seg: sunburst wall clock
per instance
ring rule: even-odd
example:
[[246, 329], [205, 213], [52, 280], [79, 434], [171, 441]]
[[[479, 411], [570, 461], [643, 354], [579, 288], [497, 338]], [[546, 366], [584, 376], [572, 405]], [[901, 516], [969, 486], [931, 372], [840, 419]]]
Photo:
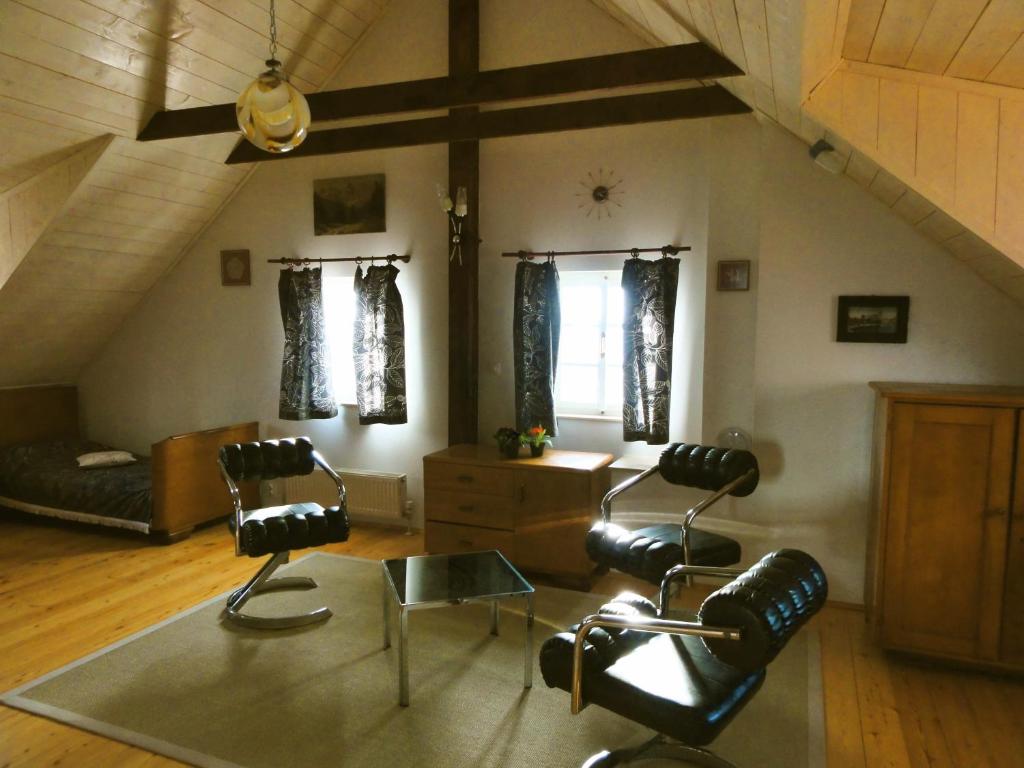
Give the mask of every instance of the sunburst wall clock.
[[599, 220], [605, 217], [611, 218], [613, 209], [623, 207], [621, 200], [626, 191], [621, 188], [622, 180], [612, 169], [599, 168], [597, 172], [588, 172], [586, 178], [578, 182], [584, 189], [575, 193], [579, 201], [578, 208], [584, 210], [587, 218], [593, 215]]

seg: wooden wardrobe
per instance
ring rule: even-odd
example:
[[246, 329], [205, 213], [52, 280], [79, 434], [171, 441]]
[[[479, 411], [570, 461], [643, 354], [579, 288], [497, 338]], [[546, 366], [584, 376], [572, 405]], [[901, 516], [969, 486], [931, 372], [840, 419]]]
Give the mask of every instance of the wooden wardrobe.
[[924, 384], [871, 383], [877, 394], [872, 482], [874, 512], [869, 540], [865, 601], [875, 638], [886, 648], [992, 667], [1024, 669], [1024, 387], [995, 387]]

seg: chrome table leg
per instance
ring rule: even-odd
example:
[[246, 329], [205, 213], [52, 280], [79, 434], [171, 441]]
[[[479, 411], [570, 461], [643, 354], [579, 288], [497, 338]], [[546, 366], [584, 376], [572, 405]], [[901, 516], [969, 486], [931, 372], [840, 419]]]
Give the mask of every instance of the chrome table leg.
[[533, 655], [533, 627], [534, 621], [533, 598], [533, 594], [529, 592], [526, 596], [527, 607], [526, 618], [524, 676], [524, 688], [532, 688]]
[[401, 706], [409, 706], [409, 679], [408, 656], [408, 610], [400, 604], [399, 609], [399, 702]]

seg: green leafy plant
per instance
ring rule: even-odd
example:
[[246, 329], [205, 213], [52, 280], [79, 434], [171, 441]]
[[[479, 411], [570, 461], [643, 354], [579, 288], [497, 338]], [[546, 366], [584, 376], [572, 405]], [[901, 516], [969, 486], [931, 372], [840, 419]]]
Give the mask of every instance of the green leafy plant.
[[545, 427], [539, 426], [535, 426], [527, 430], [527, 432], [521, 434], [518, 439], [524, 445], [528, 445], [532, 447], [539, 447], [543, 445], [552, 445], [551, 438], [547, 436]]

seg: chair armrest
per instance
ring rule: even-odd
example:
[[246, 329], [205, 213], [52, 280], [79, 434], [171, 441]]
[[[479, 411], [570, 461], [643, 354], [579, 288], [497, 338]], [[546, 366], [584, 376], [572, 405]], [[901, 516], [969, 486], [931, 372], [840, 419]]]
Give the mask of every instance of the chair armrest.
[[651, 476], [659, 472], [659, 466], [655, 465], [639, 474], [629, 478], [607, 492], [603, 498], [600, 505], [600, 509], [603, 521], [606, 523], [611, 523], [611, 501], [617, 496]]
[[235, 540], [235, 553], [237, 557], [243, 554], [241, 547], [241, 535], [243, 520], [243, 511], [239, 489], [222, 461], [219, 457], [217, 461], [221, 475], [228, 487], [231, 497], [233, 505], [235, 518], [235, 528], [234, 532]]
[[679, 577], [684, 577], [688, 584], [692, 576], [699, 576], [729, 579], [735, 578], [746, 571], [746, 569], [738, 568], [687, 565], [679, 564], [674, 566], [665, 573], [660, 586], [659, 597], [658, 616], [662, 617], [666, 615], [669, 605], [669, 595], [671, 583]]
[[622, 616], [607, 614], [592, 614], [583, 619], [575, 635], [573, 654], [571, 685], [571, 714], [579, 714], [582, 708], [582, 683], [584, 642], [591, 630], [599, 627], [629, 629], [659, 634], [688, 635], [712, 639], [731, 640], [741, 640], [741, 630], [732, 628], [707, 626], [697, 622], [689, 622], [642, 616]]
[[338, 491], [339, 507], [346, 508], [347, 504], [347, 493], [342, 479], [337, 473], [322, 456], [318, 451], [314, 450], [312, 453], [312, 458], [334, 482], [336, 484]]

